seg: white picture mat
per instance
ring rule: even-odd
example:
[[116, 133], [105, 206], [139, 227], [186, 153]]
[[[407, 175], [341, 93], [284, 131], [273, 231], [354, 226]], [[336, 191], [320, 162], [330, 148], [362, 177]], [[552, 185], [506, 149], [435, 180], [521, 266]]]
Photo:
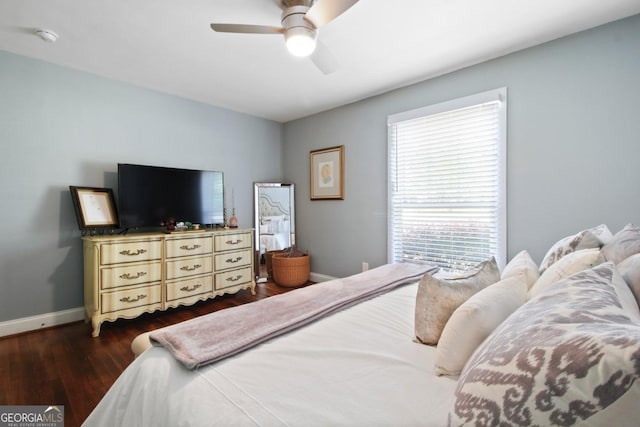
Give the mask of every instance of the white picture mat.
[[343, 172], [344, 168], [343, 161], [343, 146], [322, 150], [311, 152], [311, 199], [343, 199]]
[[96, 226], [111, 225], [115, 223], [115, 218], [109, 193], [103, 192], [98, 192], [91, 190], [79, 190], [78, 194], [81, 210], [83, 214], [86, 226]]

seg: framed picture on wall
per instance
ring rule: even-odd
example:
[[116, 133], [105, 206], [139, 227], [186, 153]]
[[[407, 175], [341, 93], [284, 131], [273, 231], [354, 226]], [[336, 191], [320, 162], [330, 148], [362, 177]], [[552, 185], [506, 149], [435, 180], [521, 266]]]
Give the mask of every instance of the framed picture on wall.
[[101, 228], [114, 228], [118, 226], [118, 219], [112, 189], [106, 188], [69, 186], [79, 229], [83, 231]]
[[310, 151], [310, 196], [311, 200], [344, 200], [344, 145]]

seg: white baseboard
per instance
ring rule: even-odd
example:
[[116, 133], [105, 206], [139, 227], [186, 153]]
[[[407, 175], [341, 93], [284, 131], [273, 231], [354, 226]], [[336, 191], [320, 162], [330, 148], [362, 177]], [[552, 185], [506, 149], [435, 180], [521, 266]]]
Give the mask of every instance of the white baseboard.
[[311, 272], [310, 275], [310, 280], [314, 282], [322, 282], [332, 280], [336, 278], [334, 277], [318, 273], [315, 273]]
[[17, 319], [8, 321], [0, 322], [0, 337], [11, 335], [64, 324], [82, 320], [84, 319], [84, 307], [79, 307], [71, 309], [50, 313]]

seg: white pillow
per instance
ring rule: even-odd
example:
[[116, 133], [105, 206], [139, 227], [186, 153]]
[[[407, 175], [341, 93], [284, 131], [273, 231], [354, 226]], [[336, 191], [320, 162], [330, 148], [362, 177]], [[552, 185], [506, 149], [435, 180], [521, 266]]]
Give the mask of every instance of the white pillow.
[[264, 216], [261, 218], [262, 222], [261, 229], [261, 233], [268, 234], [279, 234], [281, 227], [281, 224], [285, 218], [281, 215], [276, 216]]
[[523, 250], [515, 256], [512, 259], [505, 267], [500, 278], [505, 279], [513, 276], [524, 275], [525, 277], [528, 290], [537, 281], [540, 275], [538, 267], [526, 250]]
[[612, 239], [612, 234], [605, 224], [604, 224], [585, 230], [579, 232], [573, 235], [565, 237], [554, 244], [547, 252], [540, 265], [540, 274], [543, 274], [546, 269], [566, 255], [579, 250], [596, 248], [600, 248]]
[[457, 308], [446, 324], [437, 346], [435, 366], [436, 375], [458, 375], [473, 353], [493, 330], [497, 327], [527, 300], [527, 281], [525, 275], [521, 274], [509, 277], [478, 292]]
[[539, 294], [550, 285], [564, 278], [581, 271], [589, 269], [604, 262], [605, 260], [603, 255], [599, 249], [585, 249], [570, 253], [559, 260], [541, 274], [539, 279], [534, 284], [529, 291], [529, 297], [530, 299]]

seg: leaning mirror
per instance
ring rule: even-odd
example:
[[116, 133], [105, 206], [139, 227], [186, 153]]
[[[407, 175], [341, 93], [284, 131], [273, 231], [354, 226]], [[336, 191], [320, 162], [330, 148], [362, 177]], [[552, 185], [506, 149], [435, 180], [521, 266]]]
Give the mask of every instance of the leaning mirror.
[[267, 278], [265, 257], [267, 252], [285, 249], [295, 245], [294, 188], [294, 184], [286, 183], [254, 183], [255, 240], [256, 256], [256, 275], [260, 278]]

